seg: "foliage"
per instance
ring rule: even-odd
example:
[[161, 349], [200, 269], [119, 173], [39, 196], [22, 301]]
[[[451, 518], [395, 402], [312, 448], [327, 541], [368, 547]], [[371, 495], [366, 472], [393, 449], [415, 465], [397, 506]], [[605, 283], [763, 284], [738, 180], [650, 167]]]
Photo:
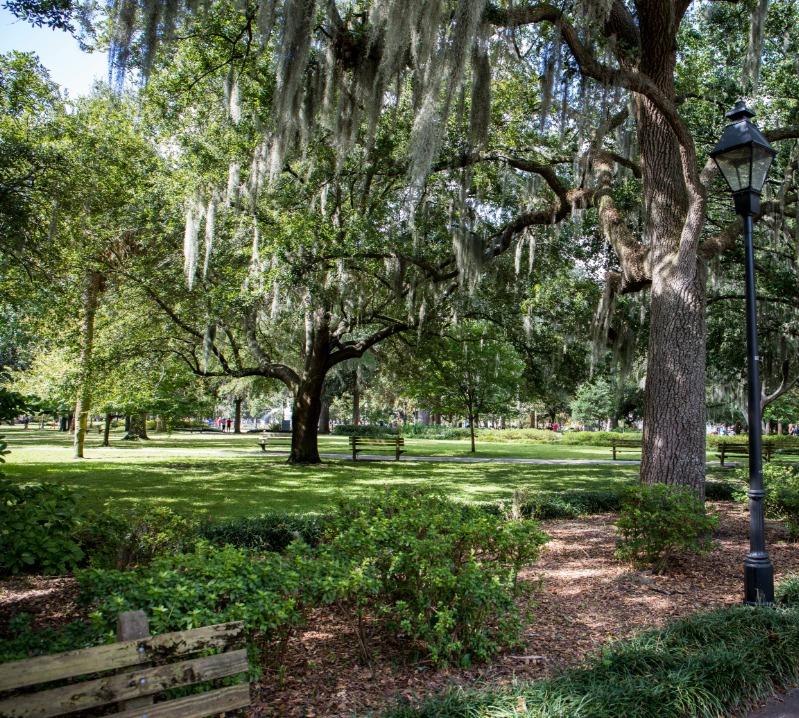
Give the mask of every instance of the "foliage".
[[119, 611], [142, 609], [149, 615], [152, 633], [157, 633], [194, 628], [215, 623], [238, 620], [243, 621], [254, 643], [264, 649], [275, 642], [284, 644], [293, 628], [303, 621], [306, 562], [302, 549], [298, 547], [285, 555], [273, 553], [259, 556], [248, 550], [231, 546], [218, 547], [199, 541], [193, 552], [160, 556], [149, 565], [133, 570], [86, 569], [75, 573], [81, 589], [81, 598], [92, 610], [91, 617], [100, 630], [113, 630]]
[[[794, 465], [778, 464], [771, 462], [764, 465], [762, 471], [764, 488], [766, 495], [764, 501], [764, 509], [766, 517], [784, 521], [788, 529], [792, 540], [799, 540], [799, 467]], [[736, 493], [737, 500], [743, 503], [748, 503], [748, 469], [738, 469], [735, 474], [740, 481], [740, 487]]]
[[355, 425], [351, 424], [339, 424], [333, 427], [332, 433], [336, 435], [376, 437], [401, 433], [398, 429], [387, 426], [364, 424]]
[[696, 614], [669, 624], [665, 628], [647, 631], [631, 639], [614, 643], [579, 667], [543, 681], [516, 683], [510, 687], [479, 690], [453, 690], [427, 700], [419, 708], [406, 705], [387, 711], [383, 718], [509, 718], [522, 714], [544, 718], [681, 718], [685, 716], [710, 717], [736, 715], [799, 680], [799, 612], [795, 608], [779, 610], [734, 606]]
[[31, 614], [21, 612], [13, 615], [9, 620], [6, 633], [8, 637], [0, 640], [0, 663], [94, 646], [114, 640], [114, 631], [107, 631], [87, 621], [73, 621], [55, 628], [34, 628]]
[[299, 539], [313, 547], [319, 545], [325, 529], [331, 520], [330, 515], [289, 513], [275, 511], [252, 517], [245, 517], [219, 522], [209, 523], [202, 527], [200, 535], [211, 544], [220, 545], [231, 545], [255, 550], [259, 552], [268, 551], [283, 552], [295, 540]]
[[74, 536], [93, 567], [122, 569], [148, 563], [157, 556], [169, 553], [180, 553], [192, 547], [198, 536], [199, 525], [196, 521], [176, 513], [168, 507], [150, 503], [139, 504], [130, 509], [115, 508], [109, 501], [101, 511], [88, 511], [81, 516]]
[[738, 483], [734, 481], [709, 480], [705, 481], [705, 496], [706, 500], [717, 501], [733, 501], [736, 497], [736, 492], [739, 487]]
[[652, 486], [642, 485], [631, 488], [625, 497], [617, 524], [618, 539], [617, 557], [625, 561], [630, 561], [638, 565], [650, 566], [657, 572], [666, 570], [677, 554], [684, 552], [701, 553], [708, 551], [712, 546], [710, 534], [718, 525], [718, 518], [705, 512], [704, 504], [693, 492], [662, 484]]
[[777, 603], [784, 606], [789, 606], [799, 610], [799, 575], [793, 575], [787, 577], [777, 586], [775, 594]]
[[77, 521], [77, 499], [70, 490], [56, 483], [16, 484], [0, 478], [0, 575], [27, 573], [59, 574], [74, 568], [83, 557], [83, 553], [74, 537]]
[[614, 389], [606, 379], [600, 376], [579, 386], [570, 407], [573, 420], [582, 423], [594, 424], [604, 421], [615, 413], [616, 398]]
[[457, 661], [463, 664], [487, 658], [500, 647], [515, 642], [521, 628], [513, 597], [518, 570], [535, 559], [546, 539], [534, 522], [506, 520], [469, 506], [460, 505], [429, 489], [388, 490], [373, 499], [343, 501], [331, 530], [333, 538], [321, 546], [321, 554], [331, 573], [320, 582], [322, 602], [350, 601], [359, 618], [368, 607], [391, 633], [402, 635], [429, 654], [435, 664]]
[[642, 440], [642, 433], [633, 431], [623, 431], [602, 432], [581, 431], [579, 432], [568, 432], [564, 433], [561, 440], [564, 444], [575, 445], [606, 446], [611, 447], [613, 441], [621, 438], [633, 440]]

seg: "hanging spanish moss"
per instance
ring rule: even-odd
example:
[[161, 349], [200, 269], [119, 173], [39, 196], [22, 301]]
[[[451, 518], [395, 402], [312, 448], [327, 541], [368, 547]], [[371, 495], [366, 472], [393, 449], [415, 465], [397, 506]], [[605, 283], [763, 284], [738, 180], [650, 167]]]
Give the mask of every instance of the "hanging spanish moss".
[[188, 288], [192, 290], [196, 272], [197, 261], [198, 253], [198, 242], [199, 228], [203, 212], [202, 206], [197, 198], [193, 198], [187, 204], [185, 219], [184, 240], [184, 272], [186, 277]]
[[474, 45], [472, 56], [472, 81], [469, 125], [470, 143], [477, 148], [484, 146], [487, 140], [490, 121], [491, 103], [491, 68], [488, 50], [488, 31], [485, 27], [481, 32], [478, 40]]
[[765, 23], [768, 10], [768, 0], [759, 0], [751, 15], [751, 22], [748, 49], [742, 72], [742, 85], [750, 95], [757, 94], [762, 58], [763, 41], [765, 30]]
[[207, 276], [213, 245], [215, 235], [216, 203], [215, 199], [211, 197], [208, 202], [205, 212], [205, 252], [203, 266], [203, 279]]

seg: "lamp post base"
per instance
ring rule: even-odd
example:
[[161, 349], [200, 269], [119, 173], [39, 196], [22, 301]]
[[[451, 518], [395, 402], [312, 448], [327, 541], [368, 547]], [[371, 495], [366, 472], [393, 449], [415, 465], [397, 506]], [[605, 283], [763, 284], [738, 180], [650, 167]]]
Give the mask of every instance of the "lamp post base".
[[749, 605], [772, 605], [774, 601], [774, 590], [773, 567], [771, 562], [768, 558], [746, 557], [744, 564], [745, 594], [744, 604]]

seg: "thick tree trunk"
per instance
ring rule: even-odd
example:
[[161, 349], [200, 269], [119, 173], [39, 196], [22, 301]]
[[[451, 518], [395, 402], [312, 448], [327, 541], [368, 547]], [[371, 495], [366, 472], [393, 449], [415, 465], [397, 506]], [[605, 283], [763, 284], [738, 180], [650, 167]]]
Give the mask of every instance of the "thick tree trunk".
[[431, 414], [429, 410], [423, 409], [418, 410], [418, 419], [419, 423], [425, 426], [429, 426], [431, 422]]
[[[650, 318], [641, 475], [642, 482], [648, 484], [661, 483], [691, 487], [700, 495], [704, 496], [705, 452], [705, 358], [706, 346], [705, 297], [706, 271], [703, 261], [697, 256], [698, 238], [687, 237], [683, 232], [688, 210], [688, 200], [680, 162], [679, 148], [671, 129], [650, 102], [638, 96], [636, 109], [646, 212], [645, 243], [649, 245], [652, 271]], [[663, 91], [673, 96], [673, 50], [663, 47], [668, 59], [660, 58], [661, 67], [644, 69], [658, 81]], [[692, 243], [694, 251], [685, 251]]]
[[91, 365], [94, 335], [95, 318], [102, 281], [102, 277], [97, 271], [87, 270], [84, 279], [84, 286], [82, 294], [83, 316], [81, 326], [81, 348], [79, 360], [77, 395], [75, 413], [76, 420], [73, 441], [74, 458], [84, 458], [84, 446], [91, 400]]
[[102, 447], [110, 447], [110, 433], [112, 418], [112, 414], [106, 412], [104, 419], [103, 434]]
[[242, 408], [243, 398], [237, 397], [234, 400], [234, 424], [233, 426], [235, 434], [241, 434], [241, 424]]
[[[128, 426], [126, 434], [123, 438], [126, 440], [149, 439], [147, 432], [147, 412], [141, 412], [126, 417], [126, 423]], [[127, 421], [129, 417], [129, 422]]]
[[330, 405], [329, 401], [323, 399], [322, 402], [319, 420], [318, 431], [321, 434], [325, 435], [330, 434]]
[[322, 406], [322, 388], [325, 376], [316, 376], [301, 383], [296, 392], [292, 414], [292, 448], [289, 458], [289, 463], [304, 464], [312, 464], [321, 462], [318, 450], [318, 430]]

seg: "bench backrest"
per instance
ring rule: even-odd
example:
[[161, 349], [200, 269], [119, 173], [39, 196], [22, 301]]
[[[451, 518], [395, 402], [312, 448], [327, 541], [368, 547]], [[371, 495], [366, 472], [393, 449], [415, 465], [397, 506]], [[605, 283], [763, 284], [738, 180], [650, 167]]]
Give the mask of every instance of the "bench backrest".
[[[232, 622], [12, 662], [0, 665], [0, 718], [48, 718], [115, 704], [123, 704], [113, 716], [125, 718], [202, 718], [249, 705], [249, 686], [246, 682], [184, 697], [152, 703], [157, 694], [170, 689], [211, 681], [248, 672], [243, 622]], [[206, 655], [210, 650], [218, 651], [212, 655]], [[13, 690], [14, 695], [2, 697]]]
[[616, 446], [627, 447], [633, 447], [640, 448], [642, 445], [642, 440], [638, 439], [612, 439], [612, 445]]
[[404, 438], [400, 436], [370, 437], [357, 436], [349, 436], [351, 445], [352, 444], [390, 445], [404, 445]]

